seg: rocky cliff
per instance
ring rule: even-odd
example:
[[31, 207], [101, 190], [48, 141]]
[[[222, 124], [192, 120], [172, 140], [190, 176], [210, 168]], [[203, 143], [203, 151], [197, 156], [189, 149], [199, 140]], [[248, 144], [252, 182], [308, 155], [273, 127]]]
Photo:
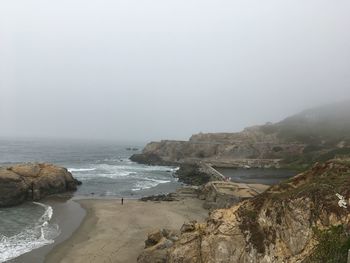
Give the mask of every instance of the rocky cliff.
[[204, 161], [216, 166], [231, 167], [247, 166], [256, 167], [265, 167], [295, 164], [295, 165], [310, 164], [319, 161], [325, 161], [340, 155], [350, 155], [350, 102], [342, 102], [304, 111], [275, 124], [268, 123], [264, 125], [247, 128], [241, 132], [233, 133], [202, 133], [194, 135], [187, 141], [171, 141], [167, 140], [149, 143], [140, 154], [133, 155], [130, 160], [148, 164], [172, 164], [193, 163]]
[[51, 194], [62, 193], [68, 191], [73, 191], [77, 189], [77, 185], [81, 183], [73, 178], [72, 174], [64, 168], [49, 164], [27, 163], [29, 164], [21, 164], [10, 167], [4, 167], [0, 168], [0, 207], [17, 205], [27, 200], [39, 200], [44, 197]]
[[[171, 238], [172, 243], [165, 241], [169, 238], [164, 236], [158, 242], [146, 248], [139, 258], [138, 263], [155, 262], [188, 263], [219, 263], [231, 262], [240, 263], [262, 263], [283, 262], [287, 263], [302, 262], [346, 262], [347, 251], [350, 247], [349, 229], [350, 217], [350, 159], [336, 159], [321, 164], [317, 163], [309, 170], [287, 181], [271, 187], [263, 193], [251, 199], [242, 202], [227, 209], [214, 210], [205, 223], [190, 222], [181, 229], [181, 234]], [[163, 247], [161, 243], [169, 244]]]
[[287, 142], [277, 137], [277, 134], [266, 134], [259, 126], [248, 128], [239, 133], [223, 133], [201, 134], [194, 135], [187, 141], [170, 141], [166, 140], [158, 142], [152, 142], [146, 145], [141, 154], [136, 154], [131, 157], [131, 160], [147, 164], [171, 164], [194, 163], [201, 161], [209, 162], [217, 166], [242, 166], [247, 165], [260, 167], [265, 166], [273, 166], [277, 163], [276, 160], [282, 159], [286, 156], [300, 155], [305, 147], [305, 143], [293, 142]]
[[204, 201], [203, 207], [207, 209], [212, 210], [222, 208], [228, 208], [238, 203], [243, 200], [249, 199], [265, 191], [269, 186], [260, 184], [252, 184], [238, 183], [222, 181], [212, 181], [202, 186], [197, 190], [198, 194], [198, 198]]

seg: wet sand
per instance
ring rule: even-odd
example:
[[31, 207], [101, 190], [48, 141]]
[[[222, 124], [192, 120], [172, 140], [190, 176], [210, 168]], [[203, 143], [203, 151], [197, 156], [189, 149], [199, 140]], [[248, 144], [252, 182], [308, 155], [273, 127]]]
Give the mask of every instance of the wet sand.
[[86, 214], [85, 210], [80, 206], [80, 204], [67, 198], [63, 196], [64, 197], [49, 197], [39, 202], [52, 206], [54, 212], [51, 220], [50, 221], [51, 224], [58, 224], [60, 228], [60, 235], [56, 238], [54, 243], [41, 247], [30, 252], [24, 254], [16, 258], [9, 261], [9, 262], [14, 263], [41, 263], [45, 261], [45, 258], [50, 251], [56, 246], [68, 239], [72, 234], [80, 225], [84, 218]]
[[105, 262], [122, 263], [132, 263], [137, 261], [137, 257], [142, 251], [144, 247], [144, 242], [149, 232], [160, 228], [179, 229], [185, 221], [194, 220], [203, 221], [208, 215], [208, 211], [202, 208], [202, 200], [189, 198], [181, 201], [167, 202], [143, 202], [136, 200], [125, 200], [124, 205], [121, 205], [119, 200], [82, 200], [78, 201], [86, 211], [87, 215], [80, 226], [69, 239], [54, 248], [47, 256], [45, 262], [50, 263], [66, 262], [67, 263]]

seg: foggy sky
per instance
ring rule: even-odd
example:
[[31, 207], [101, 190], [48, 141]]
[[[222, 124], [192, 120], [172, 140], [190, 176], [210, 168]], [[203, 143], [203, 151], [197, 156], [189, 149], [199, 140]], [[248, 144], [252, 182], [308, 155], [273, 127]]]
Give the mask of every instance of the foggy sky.
[[329, 1], [315, 0], [172, 0], [55, 0], [1, 0], [0, 8], [0, 136], [29, 137], [100, 138], [127, 140], [187, 139], [192, 133], [207, 132], [238, 131], [247, 126], [278, 121], [305, 108], [350, 98], [350, 2], [346, 0]]

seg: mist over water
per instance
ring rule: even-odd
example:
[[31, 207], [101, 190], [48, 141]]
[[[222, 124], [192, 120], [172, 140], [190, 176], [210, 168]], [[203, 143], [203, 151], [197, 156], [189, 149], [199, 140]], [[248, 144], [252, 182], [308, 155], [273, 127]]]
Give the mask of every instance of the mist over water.
[[[57, 1], [39, 0], [7, 0], [0, 3], [0, 166], [26, 162], [47, 162], [66, 167], [82, 184], [74, 195], [92, 198], [132, 198], [174, 191], [180, 184], [173, 175], [177, 168], [139, 165], [128, 160], [131, 154], [140, 152], [146, 142], [164, 139], [187, 140], [191, 135], [201, 132], [236, 132], [250, 126], [279, 121], [302, 110], [329, 103], [350, 100], [350, 1], [308, 0], [283, 1], [279, 0], [178, 0], [174, 1], [154, 0], [61, 0]], [[49, 222], [55, 212], [52, 207], [39, 203], [27, 203], [17, 207], [0, 209], [0, 263], [42, 246], [52, 243], [60, 231], [60, 227]], [[263, 173], [259, 170], [227, 169], [222, 173], [241, 183], [257, 182], [272, 184], [296, 174], [290, 171], [276, 175], [275, 171]]]
[[24, 137], [93, 138], [148, 141], [163, 139], [186, 139], [196, 132], [227, 132], [238, 131], [248, 126], [278, 121], [307, 108], [350, 98], [350, 32], [349, 1], [298, 0], [294, 1], [227, 0], [129, 1], [108, 1], [84, 0], [71, 1], [14, 0], [0, 2], [0, 115], [1, 123], [0, 136]]

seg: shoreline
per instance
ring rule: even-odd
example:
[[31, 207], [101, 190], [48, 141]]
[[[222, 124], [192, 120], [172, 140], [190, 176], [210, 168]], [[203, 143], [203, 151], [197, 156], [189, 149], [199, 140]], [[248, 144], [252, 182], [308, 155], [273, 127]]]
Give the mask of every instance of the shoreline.
[[53, 209], [53, 215], [50, 221], [51, 224], [58, 224], [60, 229], [60, 234], [54, 239], [54, 243], [42, 246], [29, 252], [23, 254], [18, 257], [5, 262], [14, 263], [41, 263], [45, 262], [46, 256], [54, 249], [58, 246], [63, 243], [70, 238], [79, 227], [83, 221], [86, 216], [86, 210], [77, 202], [73, 198], [69, 198], [62, 196], [52, 196], [40, 201], [40, 202], [46, 205], [50, 205]]
[[[45, 262], [59, 262], [63, 259], [64, 255], [64, 254], [55, 253], [55, 251], [57, 251], [68, 248], [74, 239], [74, 242], [80, 241], [83, 241], [88, 238], [84, 235], [85, 233], [81, 229], [84, 224], [91, 224], [93, 225], [97, 223], [97, 218], [92, 212], [90, 208], [86, 206], [81, 204], [80, 201], [85, 199], [82, 199], [78, 200], [73, 201], [77, 203], [78, 203], [85, 212], [85, 215], [79, 226], [71, 233], [70, 237], [66, 239], [62, 242], [53, 247], [45, 257], [44, 263]], [[76, 234], [79, 237], [75, 237]], [[94, 200], [92, 199], [86, 199], [89, 200]], [[79, 229], [81, 233], [79, 233]], [[90, 222], [85, 222], [88, 221]]]
[[[88, 241], [94, 239], [94, 235], [98, 235], [98, 231], [91, 236], [91, 232], [100, 229], [100, 219], [104, 220], [114, 229], [118, 231], [122, 228], [133, 230], [130, 221], [134, 220], [135, 214], [141, 217], [136, 225], [142, 225], [142, 217], [147, 213], [145, 221], [149, 221], [148, 225], [143, 225], [137, 236], [131, 236], [132, 240], [137, 239], [138, 243], [132, 251], [124, 252], [124, 261], [112, 261], [115, 262], [136, 262], [137, 257], [143, 250], [145, 241], [149, 232], [163, 228], [168, 228], [176, 231], [180, 229], [183, 223], [193, 220], [204, 221], [207, 217], [209, 211], [202, 206], [206, 202], [193, 197], [186, 197], [177, 201], [150, 201], [144, 202], [135, 197], [124, 198], [125, 206], [121, 205], [119, 197], [108, 196], [74, 196], [58, 195], [45, 198], [42, 203], [52, 206], [54, 210], [53, 217], [50, 222], [58, 224], [61, 232], [59, 236], [54, 239], [54, 243], [35, 249], [7, 262], [14, 263], [30, 263], [83, 262], [90, 259], [79, 260], [82, 256], [74, 252], [76, 247], [87, 252], [97, 244], [109, 239], [110, 237], [104, 237], [103, 240], [95, 240], [91, 246]], [[126, 218], [119, 227], [115, 227], [118, 217], [119, 212], [126, 214]], [[115, 222], [100, 213], [102, 211], [111, 214], [116, 218]], [[99, 261], [94, 258], [92, 262], [109, 262], [109, 259]], [[132, 211], [120, 210], [131, 205]], [[171, 220], [169, 214], [179, 218]], [[168, 220], [156, 220], [160, 218], [164, 217]], [[67, 253], [71, 255], [67, 261], [66, 259]], [[119, 239], [114, 239], [115, 242], [123, 241]], [[113, 254], [113, 248], [108, 253]], [[102, 229], [102, 231], [108, 231], [108, 229]], [[125, 235], [126, 239], [131, 238]], [[83, 244], [81, 248], [79, 244]]]
[[[7, 262], [14, 263], [56, 263], [60, 262], [75, 263], [84, 263], [92, 259], [83, 256], [90, 253], [93, 257], [92, 262], [137, 262], [137, 256], [143, 251], [144, 246], [144, 242], [147, 238], [148, 233], [163, 228], [167, 228], [176, 231], [180, 229], [183, 223], [194, 220], [203, 222], [208, 216], [209, 210], [202, 207], [205, 201], [194, 197], [187, 197], [174, 201], [141, 201], [136, 198], [124, 198], [124, 205], [121, 205], [120, 198], [105, 197], [69, 196], [59, 195], [45, 198], [42, 203], [52, 206], [54, 210], [53, 216], [50, 222], [58, 224], [61, 232], [59, 236], [54, 239], [54, 243], [35, 249]], [[100, 244], [108, 245], [111, 240], [115, 243], [129, 243], [136, 240], [136, 244], [131, 245], [131, 249], [124, 249], [122, 260], [116, 259], [111, 261], [109, 257], [115, 254], [114, 247], [108, 249], [104, 259], [99, 260], [95, 256], [100, 253], [95, 248]], [[110, 233], [100, 238], [99, 235], [104, 232]], [[139, 231], [134, 232], [135, 225]], [[130, 235], [124, 233], [130, 231]], [[126, 246], [130, 247], [130, 243]]]
[[203, 201], [193, 198], [190, 198], [179, 201], [165, 202], [156, 202], [150, 201], [146, 202], [130, 199], [124, 199], [124, 205], [122, 205], [114, 199], [107, 200], [93, 199], [76, 200], [87, 213], [80, 225], [72, 234], [68, 239], [52, 248], [45, 258], [45, 263], [69, 262], [71, 263], [90, 262], [136, 262], [138, 256], [143, 250], [145, 241], [148, 233], [161, 228], [167, 228], [177, 230], [181, 227], [183, 223], [192, 220], [203, 221], [208, 215], [208, 211], [202, 207]]

